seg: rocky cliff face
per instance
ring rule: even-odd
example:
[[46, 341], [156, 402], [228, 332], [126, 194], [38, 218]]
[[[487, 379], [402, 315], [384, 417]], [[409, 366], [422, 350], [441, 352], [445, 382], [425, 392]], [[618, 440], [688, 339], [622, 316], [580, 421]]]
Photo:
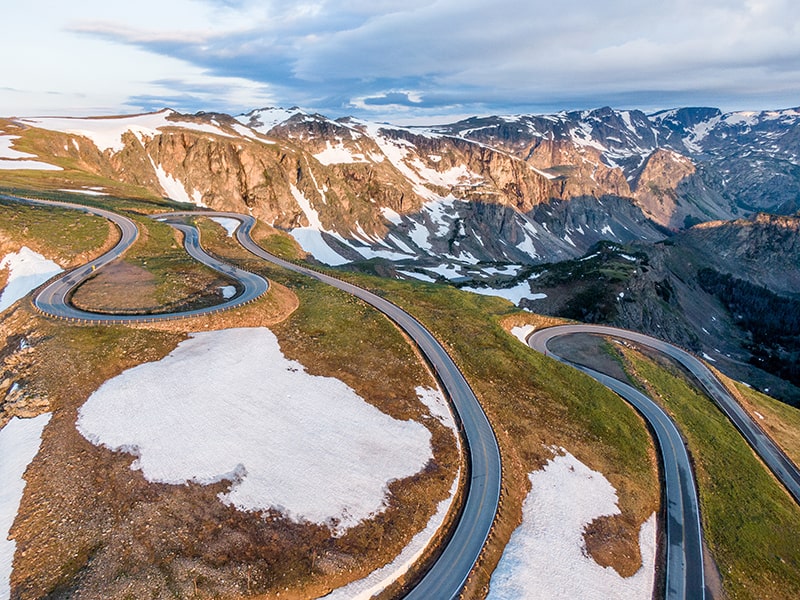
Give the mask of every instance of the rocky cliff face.
[[435, 128], [399, 128], [346, 118], [335, 120], [296, 109], [261, 109], [236, 118], [220, 114], [181, 115], [172, 111], [112, 119], [20, 119], [14, 125], [50, 134], [31, 137], [37, 154], [104, 178], [142, 187], [153, 194], [224, 210], [248, 211], [264, 221], [291, 232], [304, 248], [331, 265], [379, 257], [400, 264], [417, 261], [448, 266], [451, 277], [460, 277], [464, 268], [479, 262], [539, 263], [580, 256], [600, 238], [620, 242], [658, 239], [699, 222], [729, 218], [753, 208], [787, 211], [795, 206], [800, 190], [800, 167], [797, 163], [800, 112], [723, 114], [713, 109], [683, 109], [656, 114], [602, 109], [553, 115], [475, 118]]
[[800, 297], [800, 217], [759, 214], [751, 218], [727, 222], [710, 222], [698, 225], [676, 237], [673, 243], [698, 256], [702, 256], [705, 263], [716, 270], [764, 287], [783, 295]]

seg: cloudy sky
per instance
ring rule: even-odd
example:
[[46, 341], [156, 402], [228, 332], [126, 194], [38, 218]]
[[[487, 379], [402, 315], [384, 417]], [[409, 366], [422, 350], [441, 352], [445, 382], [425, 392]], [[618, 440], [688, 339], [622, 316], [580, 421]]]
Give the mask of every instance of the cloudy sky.
[[170, 107], [187, 112], [216, 110], [236, 114], [265, 106], [299, 106], [336, 117], [348, 114], [397, 122], [420, 122], [473, 114], [539, 112], [604, 106], [650, 110], [687, 105], [717, 106], [726, 110], [794, 107], [800, 105], [800, 15], [795, 0], [470, 0], [150, 0], [127, 2], [111, 0], [24, 0], [3, 8], [2, 67], [0, 78], [0, 114], [9, 116], [119, 114]]

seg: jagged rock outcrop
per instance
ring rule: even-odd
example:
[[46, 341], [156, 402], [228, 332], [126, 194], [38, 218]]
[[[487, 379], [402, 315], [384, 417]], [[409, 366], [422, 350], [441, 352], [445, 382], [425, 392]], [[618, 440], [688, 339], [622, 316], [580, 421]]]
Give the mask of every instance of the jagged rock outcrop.
[[674, 239], [674, 245], [688, 249], [691, 253], [704, 257], [705, 263], [719, 271], [767, 288], [777, 293], [796, 297], [800, 296], [800, 217], [759, 214], [751, 218], [727, 222], [711, 222], [699, 224]]
[[700, 222], [730, 218], [754, 209], [793, 212], [800, 197], [800, 111], [723, 114], [715, 109], [679, 109], [648, 116], [639, 111], [618, 111], [607, 108], [542, 116], [484, 117], [435, 128], [395, 127], [346, 118], [334, 120], [295, 109], [260, 109], [235, 118], [214, 112], [183, 115], [170, 111], [112, 119], [20, 119], [15, 125], [43, 132], [29, 137], [39, 157], [66, 160], [77, 169], [146, 190], [151, 194], [225, 210], [249, 211], [262, 220], [292, 232], [301, 244], [333, 264], [379, 256], [395, 262], [425, 260], [538, 263], [579, 256], [598, 240], [655, 240]]

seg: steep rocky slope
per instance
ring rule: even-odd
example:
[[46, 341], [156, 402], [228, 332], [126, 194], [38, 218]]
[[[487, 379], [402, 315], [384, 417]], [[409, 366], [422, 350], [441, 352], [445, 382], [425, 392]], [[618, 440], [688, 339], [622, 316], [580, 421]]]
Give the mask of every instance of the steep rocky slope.
[[[150, 194], [219, 209], [247, 211], [272, 225], [290, 231], [305, 250], [332, 266], [377, 258], [391, 262], [402, 275], [410, 264], [429, 268], [422, 277], [458, 279], [481, 264], [506, 263], [529, 265], [580, 257], [599, 240], [627, 243], [637, 240], [657, 241], [699, 222], [730, 219], [755, 208], [787, 213], [795, 207], [800, 185], [798, 110], [723, 114], [714, 109], [680, 109], [649, 116], [639, 111], [617, 111], [609, 108], [552, 115], [474, 118], [441, 127], [403, 128], [345, 118], [336, 120], [296, 109], [259, 109], [237, 117], [214, 113], [182, 115], [170, 110], [127, 117], [95, 119], [20, 119], [0, 123], [6, 154], [21, 151], [63, 170], [64, 187], [76, 172], [127, 185]], [[18, 159], [0, 156], [5, 171]], [[59, 186], [59, 174], [50, 172], [50, 185]]]
[[[531, 290], [519, 303], [533, 311], [591, 322], [606, 323], [643, 332], [677, 344], [704, 356], [725, 372], [789, 402], [800, 406], [800, 391], [795, 380], [800, 360], [798, 338], [793, 328], [800, 294], [800, 218], [759, 214], [749, 219], [701, 224], [657, 244], [638, 242], [625, 246], [604, 242], [595, 247], [584, 257], [540, 267], [494, 283], [498, 295], [525, 284]], [[480, 284], [474, 280], [461, 285], [468, 287]]]

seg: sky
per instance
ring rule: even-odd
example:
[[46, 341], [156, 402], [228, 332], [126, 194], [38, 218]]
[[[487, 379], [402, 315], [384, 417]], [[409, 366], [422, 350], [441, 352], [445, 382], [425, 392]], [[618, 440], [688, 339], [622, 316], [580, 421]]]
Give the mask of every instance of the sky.
[[219, 111], [236, 115], [265, 106], [300, 107], [334, 117], [347, 115], [398, 123], [442, 122], [472, 115], [542, 113], [607, 106], [651, 111], [679, 106], [713, 106], [728, 110], [759, 110], [800, 106], [800, 14], [794, 0], [541, 0], [142, 0], [133, 3], [117, 0], [25, 0], [3, 8], [4, 31], [0, 46], [4, 58], [0, 79], [0, 116], [131, 114], [169, 107], [182, 112]]

